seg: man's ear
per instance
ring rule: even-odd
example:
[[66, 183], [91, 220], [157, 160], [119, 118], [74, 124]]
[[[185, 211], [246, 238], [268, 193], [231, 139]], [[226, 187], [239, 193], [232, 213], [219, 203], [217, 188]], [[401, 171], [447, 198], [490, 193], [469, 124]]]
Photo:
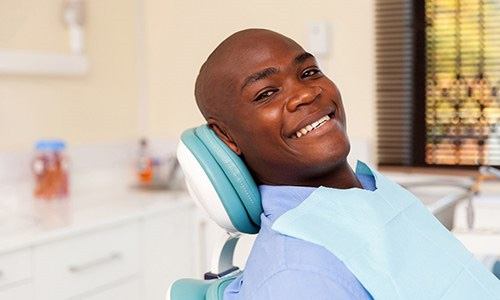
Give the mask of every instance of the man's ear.
[[240, 149], [232, 137], [228, 134], [226, 130], [224, 130], [224, 127], [219, 124], [220, 123], [215, 120], [209, 120], [208, 123], [209, 128], [211, 128], [222, 141], [234, 152], [238, 155], [241, 155], [241, 151]]

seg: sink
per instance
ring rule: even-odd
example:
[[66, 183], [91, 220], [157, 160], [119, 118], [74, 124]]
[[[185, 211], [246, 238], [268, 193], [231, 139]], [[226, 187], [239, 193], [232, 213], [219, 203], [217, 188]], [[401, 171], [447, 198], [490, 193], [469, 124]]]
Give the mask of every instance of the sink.
[[450, 181], [445, 185], [444, 183], [432, 185], [425, 185], [425, 184], [413, 186], [407, 186], [405, 187], [424, 203], [429, 210], [448, 230], [453, 230], [455, 223], [455, 209], [459, 203], [460, 203], [464, 200], [468, 200], [473, 196], [471, 192], [462, 186], [458, 185], [453, 185]]
[[455, 223], [455, 209], [459, 203], [467, 201], [474, 195], [469, 191], [474, 182], [472, 178], [457, 176], [431, 175], [424, 174], [402, 173], [386, 173], [385, 175], [404, 187], [416, 196], [448, 230], [453, 230]]

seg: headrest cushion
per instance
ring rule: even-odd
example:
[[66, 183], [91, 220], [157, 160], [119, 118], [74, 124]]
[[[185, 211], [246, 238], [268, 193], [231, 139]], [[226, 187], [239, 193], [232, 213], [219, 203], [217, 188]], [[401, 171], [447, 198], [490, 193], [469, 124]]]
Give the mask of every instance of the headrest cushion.
[[[187, 148], [192, 155], [196, 159], [196, 163], [200, 165], [216, 192], [218, 197], [217, 201], [221, 203], [234, 228], [238, 231], [246, 233], [257, 233], [260, 226], [260, 216], [262, 209], [260, 195], [258, 188], [251, 174], [240, 157], [225, 145], [208, 126], [203, 125], [197, 128], [186, 130], [181, 137], [181, 143], [183, 148]], [[193, 197], [205, 207], [211, 216], [218, 224], [227, 229], [218, 218], [219, 213], [211, 213], [205, 202], [207, 195], [201, 195], [203, 189], [192, 186], [199, 184], [208, 184], [200, 179], [189, 177], [191, 163], [187, 163], [186, 159], [189, 155], [180, 154], [181, 144], [178, 151], [179, 161], [183, 170], [186, 175], [186, 180]]]

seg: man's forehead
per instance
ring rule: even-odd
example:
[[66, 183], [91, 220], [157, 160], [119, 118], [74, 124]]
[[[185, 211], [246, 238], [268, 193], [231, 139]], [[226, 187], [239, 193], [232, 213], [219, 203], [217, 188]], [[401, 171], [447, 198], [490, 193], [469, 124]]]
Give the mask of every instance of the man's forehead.
[[260, 35], [248, 36], [235, 41], [227, 47], [227, 52], [221, 54], [215, 67], [219, 76], [229, 77], [233, 80], [241, 80], [247, 75], [266, 67], [270, 67], [282, 60], [286, 62], [291, 62], [291, 59], [305, 51], [297, 43], [290, 39], [276, 33], [268, 34], [265, 33]]
[[295, 41], [275, 32], [261, 29], [248, 29], [236, 33], [226, 39], [214, 50], [200, 70], [196, 83], [195, 93], [198, 105], [206, 118], [227, 115], [225, 111], [232, 108], [233, 100], [238, 97], [241, 90], [241, 86], [250, 75], [265, 68], [286, 63], [305, 51]]

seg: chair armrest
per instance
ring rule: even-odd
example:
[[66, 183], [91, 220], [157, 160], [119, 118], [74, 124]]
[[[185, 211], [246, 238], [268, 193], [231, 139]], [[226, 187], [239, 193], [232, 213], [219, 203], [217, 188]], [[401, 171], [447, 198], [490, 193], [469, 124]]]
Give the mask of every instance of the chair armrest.
[[205, 296], [210, 286], [214, 281], [210, 280], [186, 279], [179, 279], [172, 283], [167, 294], [166, 300], [205, 300]]

